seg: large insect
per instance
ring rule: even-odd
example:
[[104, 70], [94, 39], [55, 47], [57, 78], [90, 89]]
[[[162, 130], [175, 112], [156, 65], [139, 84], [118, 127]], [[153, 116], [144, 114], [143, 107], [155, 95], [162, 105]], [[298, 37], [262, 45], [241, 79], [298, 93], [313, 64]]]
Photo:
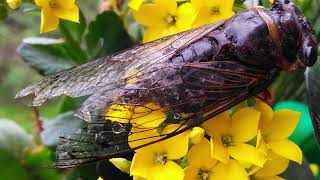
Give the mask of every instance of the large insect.
[[[61, 138], [57, 151], [57, 167], [64, 168], [92, 162], [118, 155], [176, 135], [202, 123], [207, 120], [266, 89], [274, 80], [280, 70], [291, 71], [313, 66], [316, 62], [318, 48], [311, 25], [293, 3], [288, 0], [276, 0], [270, 9], [257, 8], [242, 12], [232, 18], [167, 37], [127, 50], [51, 75], [19, 92], [16, 97], [21, 97], [34, 94], [33, 105], [38, 106], [48, 99], [64, 94], [72, 97], [89, 96], [75, 114], [89, 123], [87, 128], [72, 135]], [[106, 110], [116, 104], [130, 108], [135, 113], [136, 108], [148, 108], [147, 114], [160, 110], [166, 114], [165, 124], [178, 123], [182, 125], [170, 133], [162, 134], [157, 137], [147, 137], [150, 141], [138, 147], [128, 147], [128, 136], [132, 136], [133, 117], [127, 119], [126, 123], [112, 122], [106, 114]], [[310, 92], [311, 108], [317, 135], [320, 131], [320, 108], [316, 104], [320, 99], [313, 85], [313, 81], [317, 80], [311, 68], [306, 73], [308, 78], [307, 85]], [[157, 108], [151, 108], [145, 105], [149, 103], [157, 104]], [[144, 128], [143, 131], [159, 128], [159, 126]], [[179, 116], [183, 113], [191, 115], [187, 116]], [[138, 130], [133, 133], [142, 133]]]

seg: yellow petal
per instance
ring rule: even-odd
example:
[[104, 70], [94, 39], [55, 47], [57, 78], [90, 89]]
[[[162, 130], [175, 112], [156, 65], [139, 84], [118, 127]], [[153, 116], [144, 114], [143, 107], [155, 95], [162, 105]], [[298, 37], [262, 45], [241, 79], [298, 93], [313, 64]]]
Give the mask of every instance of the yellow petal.
[[65, 9], [72, 9], [76, 4], [75, 5], [75, 0], [55, 0], [59, 5], [59, 6], [64, 8]]
[[300, 164], [302, 164], [302, 159], [303, 157], [301, 149], [296, 144], [291, 141], [287, 139], [286, 140], [276, 141], [269, 142], [268, 145], [273, 152], [283, 157], [296, 162]]
[[148, 42], [159, 39], [160, 38], [174, 34], [179, 32], [176, 26], [164, 26], [162, 27], [154, 27], [146, 28], [145, 32], [144, 33], [144, 37], [143, 42]]
[[176, 25], [179, 30], [180, 31], [184, 31], [190, 29], [191, 29], [191, 25], [192, 25], [196, 17], [196, 12], [191, 3], [185, 3], [181, 5], [180, 5], [178, 9], [177, 10]]
[[228, 134], [230, 133], [231, 123], [231, 119], [228, 112], [224, 112], [214, 117], [203, 123], [203, 126], [207, 133], [212, 137], [216, 136], [220, 136], [222, 134]]
[[194, 145], [191, 147], [187, 155], [188, 163], [190, 165], [196, 167], [204, 167], [207, 169], [211, 169], [216, 162], [216, 160], [212, 159], [211, 156], [211, 148], [210, 143], [207, 139], [203, 139], [200, 144]]
[[289, 160], [270, 151], [268, 157], [268, 159], [262, 168], [258, 170], [255, 174], [255, 176], [274, 176], [278, 175], [282, 173], [287, 169], [289, 164]]
[[220, 12], [223, 17], [223, 19], [228, 18], [234, 15], [233, 8], [234, 0], [225, 0], [220, 2], [223, 2], [220, 5]]
[[176, 15], [177, 7], [177, 1], [175, 0], [154, 0], [154, 3], [158, 5], [162, 8], [165, 9], [168, 14], [172, 15]]
[[256, 136], [258, 131], [258, 126], [259, 122], [260, 114], [257, 110], [248, 108], [243, 108], [235, 113], [232, 117], [232, 125], [231, 129], [232, 133], [232, 138], [233, 142], [246, 142], [250, 140]]
[[198, 127], [194, 127], [191, 131], [189, 137], [191, 144], [198, 144], [202, 142], [203, 139], [204, 141], [205, 131], [203, 128]]
[[268, 176], [264, 177], [254, 177], [253, 180], [286, 180], [284, 178], [277, 176]]
[[175, 163], [169, 160], [163, 165], [155, 164], [154, 161], [154, 155], [153, 153], [149, 153], [143, 152], [145, 153], [137, 153], [134, 155], [130, 171], [131, 176], [138, 176], [147, 179], [161, 180], [171, 178], [182, 180], [184, 175], [183, 171], [181, 167]]
[[154, 166], [154, 154], [151, 152], [146, 152], [144, 153], [135, 153], [133, 158], [130, 170], [130, 175], [135, 176], [139, 176], [148, 179], [151, 175], [150, 169]]
[[63, 19], [75, 22], [79, 22], [79, 10], [78, 6], [74, 5], [71, 9], [67, 9], [61, 8], [52, 9], [52, 11], [54, 14], [56, 16], [62, 19]]
[[[162, 142], [160, 142], [165, 150], [166, 150], [169, 159], [179, 159], [186, 155], [188, 151], [189, 146], [189, 135], [190, 131], [186, 131], [186, 132], [181, 133]], [[181, 126], [182, 125], [170, 125], [164, 129], [164, 132], [165, 134], [167, 129], [169, 133], [170, 132], [171, 132]], [[171, 127], [171, 131], [170, 129]]]
[[215, 166], [212, 170], [212, 173], [210, 173], [210, 180], [248, 180], [248, 176], [244, 168], [236, 161], [232, 159], [231, 158], [228, 164], [220, 163]]
[[148, 180], [144, 178], [139, 176], [133, 176], [133, 180]]
[[163, 27], [167, 25], [166, 21], [165, 23], [165, 18], [167, 15], [167, 14], [166, 10], [162, 7], [156, 4], [142, 4], [139, 11], [133, 11], [133, 15], [137, 22], [142, 25], [149, 27]]
[[189, 166], [185, 168], [184, 171], [185, 177], [184, 175], [184, 180], [195, 180], [199, 179], [199, 170], [201, 170], [197, 167], [191, 166]]
[[255, 109], [261, 112], [260, 120], [259, 124], [259, 128], [263, 130], [267, 128], [268, 124], [270, 124], [272, 122], [274, 114], [272, 108], [270, 106], [259, 99], [256, 99], [256, 102]]
[[50, 9], [44, 8], [43, 8], [41, 12], [41, 26], [40, 31], [41, 33], [48, 32], [54, 30], [58, 27], [59, 23], [59, 19], [52, 13]]
[[274, 118], [270, 124], [265, 131], [267, 132], [266, 135], [266, 139], [267, 141], [272, 140], [278, 140], [288, 138], [294, 131], [299, 121], [301, 113], [291, 110], [279, 110], [274, 113]]
[[126, 160], [128, 159], [120, 158], [112, 158], [108, 160], [121, 171], [125, 173], [129, 174], [130, 172], [131, 161]]
[[228, 151], [231, 157], [237, 160], [243, 161], [251, 163], [260, 167], [262, 167], [266, 161], [266, 156], [262, 153], [256, 148], [250, 145], [242, 143], [235, 143], [228, 147]]
[[229, 159], [229, 156], [227, 148], [222, 144], [221, 139], [215, 139], [211, 138], [210, 142], [211, 146], [211, 157], [220, 161], [224, 163], [228, 163]]
[[137, 11], [139, 10], [141, 6], [144, 1], [145, 0], [130, 0], [128, 4], [129, 7], [134, 10]]
[[105, 180], [99, 176], [100, 177], [96, 180]]
[[156, 180], [165, 180], [170, 179], [179, 180], [183, 180], [184, 176], [184, 172], [182, 168], [177, 164], [172, 161], [168, 161], [165, 165], [161, 166], [156, 166], [151, 169], [150, 170], [151, 178], [147, 178], [149, 179]]
[[[131, 131], [131, 133], [128, 138], [128, 143], [131, 148], [136, 148], [154, 141], [161, 139], [161, 138], [157, 132], [156, 130], [147, 128], [132, 128]], [[140, 151], [144, 148], [136, 150], [136, 151]]]
[[35, 0], [35, 4], [38, 6], [39, 6], [43, 8], [48, 8], [49, 6], [49, 1], [47, 0]]
[[197, 15], [194, 21], [193, 26], [193, 27], [197, 27], [210, 23], [210, 19], [209, 18], [211, 15], [211, 8], [209, 7], [202, 7], [197, 11]]

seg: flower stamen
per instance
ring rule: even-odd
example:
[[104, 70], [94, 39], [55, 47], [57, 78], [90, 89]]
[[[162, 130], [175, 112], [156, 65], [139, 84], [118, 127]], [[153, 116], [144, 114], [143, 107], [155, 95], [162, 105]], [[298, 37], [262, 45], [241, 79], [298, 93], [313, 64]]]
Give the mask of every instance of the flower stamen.
[[58, 8], [59, 6], [58, 2], [55, 0], [49, 0], [49, 4], [50, 8]]
[[168, 155], [164, 153], [162, 154], [156, 154], [155, 157], [155, 164], [161, 165], [165, 165], [168, 159], [167, 156]]
[[212, 7], [212, 10], [211, 8], [212, 15], [219, 15], [220, 14], [220, 10], [219, 7]]
[[165, 19], [166, 22], [170, 25], [174, 25], [176, 22], [176, 17], [172, 15], [168, 15]]
[[208, 180], [210, 176], [210, 172], [209, 171], [200, 169], [198, 173], [198, 175], [200, 179], [201, 180]]
[[225, 136], [221, 136], [221, 139], [224, 146], [227, 147], [231, 145], [232, 141], [232, 137], [229, 135], [223, 135]]

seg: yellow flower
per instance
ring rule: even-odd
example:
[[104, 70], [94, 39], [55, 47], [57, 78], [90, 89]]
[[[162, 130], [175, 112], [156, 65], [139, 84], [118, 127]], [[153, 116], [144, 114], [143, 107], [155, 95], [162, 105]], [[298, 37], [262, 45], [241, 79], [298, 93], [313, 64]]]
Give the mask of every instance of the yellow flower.
[[221, 163], [214, 159], [210, 158], [211, 150], [210, 143], [207, 139], [203, 139], [200, 144], [193, 145], [189, 151], [187, 157], [189, 166], [184, 169], [185, 173], [185, 177], [184, 180], [222, 180], [220, 179], [227, 180], [247, 180], [248, 176], [246, 172], [237, 161], [231, 159], [227, 164]]
[[[184, 176], [184, 173], [181, 167], [173, 161], [181, 158], [187, 154], [188, 148], [189, 132], [185, 132], [178, 135], [163, 141], [141, 148], [137, 150], [133, 158], [131, 167], [130, 172], [131, 175], [147, 179], [157, 180], [174, 179], [178, 180], [182, 180]], [[143, 132], [136, 133], [129, 136], [129, 143], [130, 147], [136, 147], [144, 143], [149, 140], [144, 141], [140, 141], [134, 142], [135, 138], [144, 137], [144, 138], [149, 137], [157, 136], [172, 132], [176, 129], [182, 125], [168, 125], [160, 135], [156, 129]]]
[[155, 128], [159, 126], [166, 118], [166, 114], [162, 112], [160, 106], [154, 103], [147, 103], [142, 106], [132, 107], [124, 105], [116, 104], [107, 109], [106, 115], [106, 119], [117, 122], [124, 123], [131, 123], [134, 127]]
[[99, 176], [100, 177], [96, 180], [105, 180]]
[[133, 11], [133, 15], [138, 23], [146, 27], [144, 34], [143, 42], [148, 42], [166, 36], [170, 35], [186, 30], [190, 29], [193, 22], [196, 16], [195, 11], [191, 3], [184, 3], [178, 7], [177, 2], [179, 0], [154, 0], [154, 3], [142, 4], [138, 11]]
[[58, 27], [59, 22], [59, 18], [75, 22], [79, 22], [79, 9], [77, 5], [75, 4], [75, 0], [35, 0], [36, 5], [42, 8], [41, 13], [41, 26], [40, 31], [41, 33], [46, 32], [48, 32], [54, 30]]
[[6, 1], [8, 5], [11, 9], [16, 9], [20, 7], [22, 3], [22, 0], [6, 0]]
[[222, 113], [204, 123], [203, 125], [207, 133], [211, 136], [212, 150], [212, 157], [224, 163], [228, 163], [230, 156], [234, 159], [243, 162], [250, 163], [262, 167], [266, 160], [264, 153], [260, 152], [257, 148], [245, 143], [256, 137], [258, 132], [258, 127], [260, 115], [260, 112], [250, 108], [243, 108], [234, 113], [232, 117], [229, 116], [231, 115], [227, 112]]
[[234, 15], [233, 8], [234, 0], [191, 0], [191, 2], [197, 11], [198, 13], [197, 17], [193, 25], [195, 27], [204, 25], [210, 23], [229, 18], [230, 17]]
[[258, 139], [259, 143], [258, 144], [258, 148], [259, 150], [265, 152], [263, 153], [267, 153], [267, 160], [263, 167], [254, 167], [254, 166], [249, 170], [248, 174], [249, 174], [251, 178], [249, 179], [254, 180], [265, 180], [272, 179], [276, 180], [280, 180], [284, 179], [278, 176], [278, 175], [282, 173], [287, 169], [289, 164], [289, 160], [283, 157], [276, 154], [269, 149], [264, 141], [261, 137], [261, 134], [258, 134]]
[[302, 163], [302, 152], [300, 148], [294, 143], [287, 138], [294, 132], [294, 131], [299, 121], [300, 117], [300, 113], [290, 110], [279, 110], [275, 112], [272, 111], [271, 107], [259, 100], [257, 100], [256, 105], [256, 109], [261, 112], [260, 127], [263, 139], [267, 145], [267, 147], [271, 149], [274, 153], [285, 158], [296, 162], [300, 164]]

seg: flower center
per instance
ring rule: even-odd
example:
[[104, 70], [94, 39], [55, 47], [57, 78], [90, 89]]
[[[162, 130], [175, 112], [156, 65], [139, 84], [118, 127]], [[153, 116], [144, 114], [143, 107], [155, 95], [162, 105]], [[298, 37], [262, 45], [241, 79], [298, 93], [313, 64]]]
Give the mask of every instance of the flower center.
[[52, 8], [58, 8], [59, 6], [58, 2], [56, 1], [58, 0], [49, 0], [49, 6]]
[[219, 7], [212, 7], [212, 10], [211, 8], [212, 15], [219, 15], [220, 14], [220, 10]]
[[155, 157], [155, 163], [159, 165], [165, 165], [168, 159], [167, 160], [167, 156], [164, 152], [163, 154], [156, 154]]
[[201, 180], [208, 180], [210, 175], [210, 172], [209, 171], [200, 169], [198, 173], [198, 175], [200, 179]]
[[172, 15], [168, 15], [165, 19], [168, 24], [170, 25], [174, 25], [176, 22], [176, 17]]
[[231, 145], [232, 141], [232, 136], [228, 135], [225, 135], [221, 137], [222, 142], [225, 147], [227, 147]]

